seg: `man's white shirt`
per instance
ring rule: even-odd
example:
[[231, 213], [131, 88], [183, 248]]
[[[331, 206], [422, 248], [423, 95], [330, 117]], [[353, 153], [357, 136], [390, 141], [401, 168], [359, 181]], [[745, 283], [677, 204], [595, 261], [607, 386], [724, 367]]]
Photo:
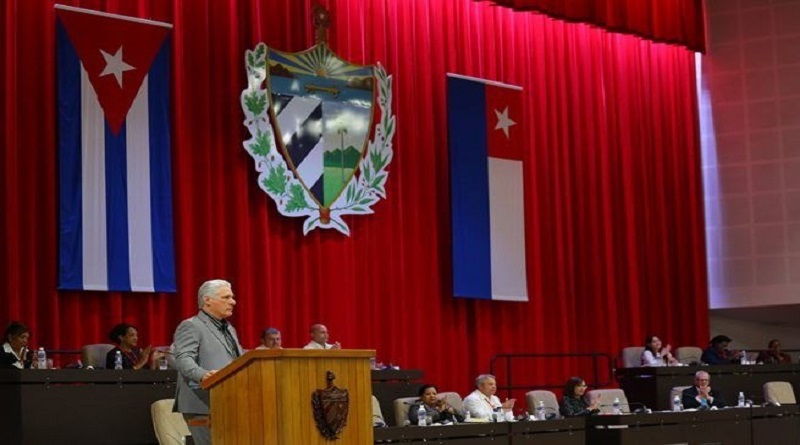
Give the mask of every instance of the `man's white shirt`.
[[475, 418], [487, 418], [491, 419], [495, 408], [503, 406], [500, 400], [497, 396], [488, 397], [476, 389], [465, 398], [463, 402], [463, 409], [471, 414]]
[[326, 343], [324, 345], [318, 343], [314, 341], [310, 341], [308, 344], [303, 347], [303, 349], [329, 349], [333, 348], [334, 345]]

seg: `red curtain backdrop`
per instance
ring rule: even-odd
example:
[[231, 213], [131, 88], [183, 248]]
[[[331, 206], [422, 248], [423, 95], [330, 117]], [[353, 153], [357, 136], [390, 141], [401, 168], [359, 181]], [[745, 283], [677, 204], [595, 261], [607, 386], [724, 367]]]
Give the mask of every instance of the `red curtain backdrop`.
[[495, 3], [513, 8], [519, 11], [537, 11], [559, 19], [596, 25], [608, 30], [638, 35], [655, 41], [677, 43], [696, 51], [705, 52], [705, 26], [703, 0], [515, 0], [491, 0]]
[[[54, 26], [53, 1], [13, 0], [3, 2], [0, 82], [3, 87], [0, 210], [0, 324], [17, 318], [33, 327], [32, 345], [60, 350], [103, 341], [110, 327], [121, 320], [138, 325], [142, 344], [167, 345], [178, 322], [196, 312], [196, 289], [203, 280], [220, 277], [232, 281], [238, 301], [233, 321], [246, 347], [255, 347], [260, 330], [271, 325], [283, 329], [285, 346], [298, 348], [308, 341], [308, 327], [315, 322], [326, 322], [333, 338], [348, 348], [376, 348], [378, 360], [426, 370], [427, 379], [448, 390], [467, 392], [476, 373], [487, 371], [490, 357], [497, 352], [617, 352], [624, 346], [641, 344], [646, 333], [654, 332], [673, 345], [703, 345], [708, 337], [706, 272], [697, 115], [694, 88], [694, 54], [686, 49], [469, 0], [322, 0], [332, 14], [331, 47], [345, 59], [361, 64], [381, 62], [394, 77], [394, 103], [398, 128], [385, 201], [378, 203], [372, 216], [348, 217], [353, 236], [318, 230], [303, 237], [301, 220], [283, 218], [258, 186], [252, 160], [241, 146], [246, 134], [238, 97], [245, 86], [244, 51], [261, 41], [280, 50], [299, 51], [312, 45], [311, 1], [123, 0], [63, 1], [72, 5], [173, 23], [173, 172], [178, 294], [133, 294], [57, 291], [57, 207]], [[445, 81], [447, 71], [523, 85], [530, 145], [527, 155], [526, 186], [530, 303], [509, 303], [453, 299], [450, 281], [450, 236]], [[572, 373], [589, 373], [585, 365], [544, 365], [528, 376], [535, 382], [562, 382]]]

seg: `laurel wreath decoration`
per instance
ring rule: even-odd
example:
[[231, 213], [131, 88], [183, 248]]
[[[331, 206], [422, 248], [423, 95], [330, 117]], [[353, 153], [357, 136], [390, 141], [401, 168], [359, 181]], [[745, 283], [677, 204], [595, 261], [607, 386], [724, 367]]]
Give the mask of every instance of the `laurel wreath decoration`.
[[249, 129], [250, 137], [242, 145], [254, 160], [260, 188], [274, 200], [280, 213], [285, 216], [306, 218], [303, 224], [303, 233], [307, 234], [317, 228], [333, 228], [346, 235], [350, 236], [350, 228], [341, 216], [373, 214], [372, 206], [386, 197], [385, 184], [388, 177], [387, 168], [393, 157], [392, 141], [395, 130], [395, 118], [392, 112], [392, 76], [388, 76], [383, 66], [378, 63], [372, 71], [377, 81], [378, 97], [377, 102], [380, 109], [381, 120], [375, 124], [373, 135], [353, 177], [338, 198], [326, 209], [319, 206], [288, 166], [276, 143], [269, 117], [269, 92], [265, 86], [267, 71], [267, 46], [261, 42], [252, 50], [246, 50], [245, 61], [249, 85], [241, 94], [240, 100], [245, 116], [244, 125]]

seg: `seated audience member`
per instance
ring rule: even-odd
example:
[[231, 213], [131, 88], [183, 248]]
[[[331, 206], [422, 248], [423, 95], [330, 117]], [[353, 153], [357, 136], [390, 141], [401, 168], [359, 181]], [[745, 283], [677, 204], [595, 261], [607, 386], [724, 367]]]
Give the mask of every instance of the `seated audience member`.
[[303, 349], [341, 349], [341, 345], [338, 341], [332, 344], [328, 343], [329, 336], [328, 331], [326, 326], [322, 324], [315, 324], [311, 326], [310, 332], [311, 340]]
[[501, 409], [504, 411], [509, 411], [513, 410], [516, 399], [508, 399], [503, 404], [498, 397], [494, 395], [496, 391], [496, 381], [494, 376], [490, 374], [481, 374], [475, 380], [476, 389], [465, 398], [463, 402], [464, 411], [469, 413], [475, 418], [491, 419], [496, 410]]
[[701, 362], [712, 365], [721, 364], [728, 364], [738, 362], [742, 355], [741, 351], [732, 351], [727, 348], [732, 339], [724, 335], [717, 335], [711, 339], [709, 347], [704, 350], [701, 357]]
[[645, 343], [645, 348], [641, 357], [641, 366], [673, 366], [678, 364], [678, 360], [671, 354], [671, 345], [662, 346], [662, 342], [659, 337], [652, 335], [647, 335]]
[[451, 406], [443, 399], [437, 397], [437, 388], [433, 385], [427, 384], [420, 387], [419, 394], [420, 399], [416, 401], [409, 407], [408, 416], [411, 425], [417, 425], [420, 406], [424, 408], [427, 414], [428, 420], [428, 424], [439, 423], [447, 421], [454, 422], [462, 422], [464, 419], [464, 413]]
[[771, 339], [768, 344], [768, 349], [760, 352], [756, 360], [756, 362], [768, 364], [791, 363], [791, 356], [781, 350], [781, 342], [777, 339]]
[[21, 322], [13, 321], [6, 328], [3, 339], [2, 352], [0, 355], [0, 368], [10, 368], [25, 369], [31, 367], [33, 354], [28, 348], [28, 342], [30, 338], [30, 331], [28, 327]]
[[586, 401], [585, 394], [587, 386], [584, 380], [579, 377], [572, 377], [566, 382], [560, 408], [561, 414], [565, 417], [573, 417], [595, 415], [600, 412], [600, 404], [599, 395], [590, 403]]
[[121, 352], [122, 364], [122, 369], [141, 369], [148, 365], [152, 348], [153, 347], [149, 346], [143, 350], [138, 347], [138, 334], [137, 330], [134, 326], [124, 323], [120, 323], [112, 328], [108, 338], [118, 346], [108, 352], [106, 358], [106, 369], [115, 369], [115, 362], [117, 350]]
[[694, 381], [695, 385], [682, 391], [682, 404], [685, 409], [707, 409], [713, 407], [722, 408], [726, 406], [724, 401], [721, 396], [717, 391], [711, 389], [710, 384], [710, 376], [708, 372], [704, 371], [699, 371], [695, 373]]
[[281, 333], [277, 328], [271, 327], [263, 331], [261, 338], [261, 344], [255, 350], [274, 349], [282, 349], [282, 340]]

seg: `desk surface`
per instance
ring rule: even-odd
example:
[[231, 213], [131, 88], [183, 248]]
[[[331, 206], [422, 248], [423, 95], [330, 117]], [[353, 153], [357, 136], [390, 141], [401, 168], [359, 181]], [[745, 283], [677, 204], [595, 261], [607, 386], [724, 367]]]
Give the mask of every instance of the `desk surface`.
[[135, 383], [158, 383], [175, 384], [177, 377], [177, 371], [173, 370], [113, 370], [97, 369], [93, 370], [79, 369], [19, 370], [15, 369], [2, 369], [0, 373], [0, 384], [44, 384], [67, 383], [91, 383], [106, 384]]

